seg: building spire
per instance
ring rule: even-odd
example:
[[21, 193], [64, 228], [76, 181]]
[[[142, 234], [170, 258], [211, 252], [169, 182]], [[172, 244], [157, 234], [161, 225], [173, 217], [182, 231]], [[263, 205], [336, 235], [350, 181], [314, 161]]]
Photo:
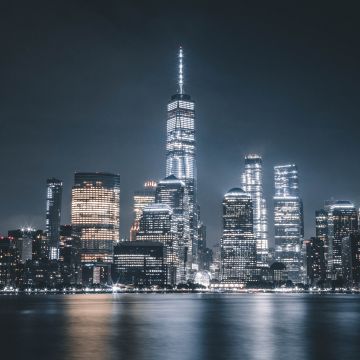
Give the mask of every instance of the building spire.
[[178, 59], [179, 63], [178, 64], [178, 78], [179, 94], [183, 94], [184, 77], [183, 76], [183, 50], [181, 46], [179, 48]]

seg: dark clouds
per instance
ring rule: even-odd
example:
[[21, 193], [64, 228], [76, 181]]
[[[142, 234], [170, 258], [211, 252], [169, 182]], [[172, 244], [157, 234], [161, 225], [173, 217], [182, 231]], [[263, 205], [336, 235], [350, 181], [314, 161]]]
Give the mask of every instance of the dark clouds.
[[0, 145], [1, 183], [0, 230], [4, 233], [10, 228], [23, 225], [44, 226], [45, 178], [54, 176], [65, 180], [64, 223], [69, 221], [71, 189], [74, 171], [111, 171], [120, 173], [122, 186], [122, 235], [127, 236], [131, 218], [131, 199], [133, 190], [139, 188], [146, 179], [163, 177], [165, 169], [165, 105], [176, 88], [175, 58], [178, 44], [184, 45], [186, 57], [186, 79], [185, 88], [197, 102], [197, 124], [199, 195], [203, 219], [208, 226], [209, 242], [216, 241], [220, 233], [220, 204], [224, 192], [239, 183], [245, 152], [259, 152], [264, 156], [266, 188], [270, 219], [273, 180], [272, 165], [286, 162], [297, 163], [300, 171], [301, 190], [304, 199], [306, 236], [313, 235], [313, 211], [330, 197], [351, 199], [359, 203], [358, 181], [360, 174], [358, 162], [359, 146], [359, 25], [354, 1], [332, 5], [327, 2], [313, 2], [307, 6], [303, 1], [259, 2], [219, 1], [34, 1], [3, 1], [0, 10], [0, 36], [1, 44]]

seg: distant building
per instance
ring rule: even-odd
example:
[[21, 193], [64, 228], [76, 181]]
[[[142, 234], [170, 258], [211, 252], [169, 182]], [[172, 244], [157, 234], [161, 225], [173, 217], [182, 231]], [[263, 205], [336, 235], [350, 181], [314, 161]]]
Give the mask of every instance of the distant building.
[[21, 262], [24, 263], [28, 260], [32, 260], [32, 252], [33, 242], [35, 230], [30, 228], [26, 228], [28, 229], [24, 229], [12, 230], [8, 231], [8, 237], [14, 240], [15, 247], [16, 247], [19, 253]]
[[288, 274], [287, 269], [285, 264], [280, 262], [274, 262], [270, 267], [271, 280], [273, 281], [275, 285], [279, 286], [285, 284], [288, 280]]
[[189, 215], [189, 230], [191, 242], [188, 251], [188, 264], [196, 263], [198, 254], [198, 236], [197, 232], [199, 217], [199, 208], [197, 204], [197, 181], [196, 158], [195, 123], [195, 103], [188, 94], [184, 90], [183, 60], [184, 56], [182, 48], [180, 48], [178, 58], [179, 62], [178, 73], [178, 92], [172, 96], [167, 106], [166, 152], [166, 177], [173, 175], [178, 179], [185, 183], [189, 206], [188, 217]]
[[22, 274], [22, 268], [20, 256], [18, 249], [16, 248], [14, 239], [7, 237], [0, 237], [0, 289], [7, 287], [18, 287]]
[[253, 218], [254, 234], [257, 244], [257, 262], [258, 266], [267, 266], [268, 244], [268, 236], [267, 213], [266, 202], [263, 191], [263, 181], [262, 160], [261, 156], [254, 154], [245, 155], [245, 169], [241, 179], [242, 189], [251, 196], [253, 207]]
[[221, 282], [226, 283], [245, 284], [253, 280], [254, 271], [256, 267], [256, 240], [253, 233], [253, 212], [251, 196], [239, 188], [233, 188], [225, 194], [223, 202], [223, 234], [221, 240]]
[[114, 247], [113, 281], [114, 283], [125, 284], [132, 284], [138, 286], [154, 286], [156, 285], [162, 287], [166, 284], [166, 270], [165, 265], [166, 249], [162, 243], [150, 241], [133, 241], [131, 242], [121, 242]]
[[320, 281], [324, 281], [326, 278], [326, 271], [324, 251], [324, 243], [322, 239], [317, 237], [313, 237], [309, 240], [305, 240], [304, 242], [306, 258], [306, 267], [307, 277], [311, 285], [317, 285]]
[[81, 241], [81, 260], [84, 264], [111, 263], [113, 259], [113, 243], [120, 240], [120, 176], [108, 173], [75, 173], [75, 183], [72, 190], [71, 223], [74, 235], [79, 237]]
[[360, 286], [360, 232], [355, 232], [357, 233], [352, 233], [348, 236], [343, 238], [342, 243], [342, 257], [343, 277], [346, 282], [347, 286]]
[[325, 208], [328, 215], [327, 219], [328, 257], [328, 272], [333, 280], [342, 276], [342, 239], [358, 231], [358, 216], [356, 208], [352, 202], [345, 200], [339, 200], [337, 201], [330, 201], [326, 203]]
[[61, 216], [61, 212], [62, 194], [63, 186], [62, 181], [52, 178], [47, 180], [46, 210], [46, 231], [49, 249], [49, 259], [59, 259], [59, 236]]
[[275, 241], [275, 260], [279, 262], [285, 263], [287, 268], [289, 279], [294, 282], [298, 282], [302, 281], [302, 272], [303, 268], [301, 251], [304, 233], [303, 230], [303, 206], [302, 201], [299, 195], [299, 187], [298, 170], [296, 165], [292, 164], [289, 165], [275, 166], [274, 169], [275, 194], [274, 198], [274, 219]]
[[135, 218], [130, 231], [130, 241], [136, 240], [136, 235], [139, 229], [139, 223], [142, 213], [143, 208], [155, 202], [155, 192], [157, 184], [155, 181], [150, 180], [145, 183], [143, 189], [134, 192], [133, 202], [134, 204], [134, 212]]
[[144, 208], [140, 221], [139, 230], [137, 237], [137, 240], [142, 241], [158, 242], [164, 245], [166, 253], [165, 259], [166, 275], [166, 284], [170, 285], [174, 285], [180, 282], [179, 259], [179, 255], [178, 238], [176, 228], [174, 230], [174, 223], [172, 219], [173, 213], [169, 205], [159, 203], [155, 203]]
[[179, 258], [181, 274], [179, 274], [182, 282], [186, 282], [186, 269], [188, 273], [191, 269], [191, 265], [188, 260], [191, 256], [190, 250], [192, 246], [190, 236], [189, 204], [186, 189], [185, 182], [176, 178], [173, 174], [158, 182], [155, 198], [156, 203], [168, 205], [170, 208], [172, 213], [171, 218], [171, 227], [172, 231], [176, 237], [179, 250]]

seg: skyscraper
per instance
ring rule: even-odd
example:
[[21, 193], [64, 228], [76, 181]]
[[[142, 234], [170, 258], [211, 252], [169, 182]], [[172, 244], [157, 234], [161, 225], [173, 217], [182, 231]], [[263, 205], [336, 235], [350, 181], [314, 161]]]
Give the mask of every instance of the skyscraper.
[[298, 170], [296, 165], [292, 164], [289, 165], [275, 166], [274, 169], [275, 194], [274, 198], [274, 219], [275, 241], [275, 259], [286, 264], [288, 272], [288, 278], [294, 282], [302, 281], [302, 255], [301, 251], [304, 233], [303, 232], [303, 208], [302, 201], [299, 195], [299, 187]]
[[81, 243], [81, 261], [84, 263], [108, 263], [112, 261], [113, 247], [113, 243], [119, 240], [120, 236], [119, 232], [120, 226], [120, 175], [105, 173], [75, 173], [75, 183], [72, 189], [71, 221], [74, 235], [79, 236]]
[[177, 179], [173, 174], [158, 182], [155, 199], [156, 203], [166, 204], [172, 209], [172, 227], [173, 231], [176, 235], [178, 243], [179, 251], [180, 273], [181, 281], [186, 282], [186, 270], [191, 270], [187, 261], [189, 257], [189, 249], [191, 249], [189, 216], [189, 204], [185, 185], [184, 181]]
[[349, 236], [353, 233], [357, 232], [358, 228], [358, 216], [356, 208], [352, 202], [345, 200], [339, 200], [337, 201], [328, 201], [325, 205], [325, 209], [328, 213], [327, 222], [328, 254], [327, 258], [328, 262], [328, 271], [333, 279], [342, 275], [342, 239]]
[[140, 190], [134, 192], [134, 206], [135, 220], [138, 221], [140, 220], [143, 208], [146, 206], [155, 202], [155, 192], [157, 184], [156, 181], [150, 180], [144, 183], [144, 188]]
[[140, 221], [139, 231], [137, 235], [137, 241], [149, 241], [162, 243], [165, 247], [166, 283], [170, 285], [174, 285], [180, 281], [180, 275], [178, 271], [179, 265], [178, 235], [175, 227], [173, 226], [177, 224], [172, 221], [173, 211], [169, 205], [159, 203], [155, 203], [145, 207], [143, 210]]
[[198, 240], [197, 227], [199, 216], [197, 201], [197, 189], [195, 137], [195, 103], [191, 99], [190, 95], [184, 93], [183, 60], [183, 51], [180, 46], [178, 58], [179, 60], [178, 86], [178, 93], [172, 96], [170, 101], [167, 106], [167, 131], [166, 154], [166, 177], [173, 175], [178, 179], [184, 181], [189, 203], [189, 213], [190, 235], [191, 242], [189, 250], [189, 263], [196, 263], [197, 259]]
[[221, 281], [225, 283], [244, 284], [253, 280], [254, 269], [256, 268], [256, 241], [253, 232], [253, 212], [251, 196], [239, 188], [233, 188], [225, 194], [223, 202], [223, 234], [221, 240]]
[[157, 184], [154, 180], [150, 180], [145, 182], [143, 189], [135, 191], [133, 200], [134, 202], [134, 210], [135, 218], [130, 230], [130, 241], [136, 240], [136, 235], [139, 230], [139, 223], [142, 213], [143, 208], [150, 204], [155, 203], [155, 192]]
[[61, 214], [62, 192], [63, 185], [61, 181], [55, 178], [47, 179], [46, 213], [46, 230], [49, 249], [49, 259], [59, 259], [59, 238]]
[[257, 244], [257, 262], [259, 266], [266, 266], [266, 259], [268, 252], [268, 239], [267, 216], [266, 202], [263, 191], [263, 182], [262, 159], [259, 155], [253, 154], [245, 155], [245, 170], [241, 177], [242, 189], [251, 196], [253, 207], [253, 219], [254, 233]]

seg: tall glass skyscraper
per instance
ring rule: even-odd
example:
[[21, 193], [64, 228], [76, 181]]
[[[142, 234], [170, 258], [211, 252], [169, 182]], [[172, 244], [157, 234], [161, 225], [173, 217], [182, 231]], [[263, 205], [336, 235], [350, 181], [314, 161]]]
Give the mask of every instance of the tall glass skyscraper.
[[179, 259], [178, 238], [176, 229], [172, 220], [173, 212], [169, 205], [159, 203], [155, 203], [145, 207], [143, 210], [140, 221], [139, 231], [137, 235], [137, 241], [145, 241], [160, 242], [165, 246], [166, 252], [166, 282], [170, 285], [174, 285], [179, 282], [180, 275], [178, 271], [179, 263]]
[[81, 243], [81, 261], [84, 263], [107, 263], [112, 262], [113, 248], [114, 242], [119, 241], [120, 235], [120, 175], [105, 173], [75, 173], [75, 183], [72, 189], [71, 221], [74, 235], [79, 236]]
[[166, 204], [172, 209], [172, 226], [173, 230], [176, 234], [179, 248], [179, 261], [180, 265], [179, 274], [182, 282], [186, 282], [186, 270], [191, 270], [188, 263], [189, 249], [190, 247], [191, 249], [189, 215], [189, 205], [184, 181], [177, 179], [173, 174], [158, 182], [156, 190], [156, 195], [155, 197], [156, 203]]
[[59, 259], [59, 250], [60, 228], [61, 215], [62, 193], [63, 186], [62, 181], [52, 178], [47, 180], [46, 210], [46, 230], [49, 252], [49, 259]]
[[345, 200], [339, 200], [337, 201], [329, 201], [325, 203], [325, 210], [327, 213], [327, 233], [328, 247], [327, 251], [328, 271], [329, 276], [335, 278], [342, 275], [342, 243], [343, 239], [358, 231], [358, 216], [356, 208], [352, 202]]
[[274, 166], [275, 191], [274, 202], [274, 219], [275, 241], [275, 256], [276, 260], [285, 263], [288, 271], [289, 279], [295, 282], [302, 281], [302, 275], [303, 266], [302, 257], [302, 244], [304, 235], [303, 228], [303, 206], [302, 201], [299, 195], [299, 187], [298, 170], [296, 165], [290, 164], [291, 165]]
[[253, 154], [245, 155], [245, 170], [241, 177], [242, 189], [251, 196], [253, 207], [253, 221], [254, 233], [257, 244], [257, 260], [258, 266], [263, 266], [267, 265], [266, 260], [268, 253], [268, 236], [267, 213], [266, 202], [263, 191], [263, 182], [262, 159], [259, 155]]
[[225, 283], [241, 284], [245, 285], [248, 282], [253, 280], [254, 270], [256, 267], [256, 241], [253, 232], [253, 209], [251, 196], [239, 188], [233, 188], [225, 194], [223, 202], [223, 235], [221, 239], [221, 281]]
[[155, 192], [157, 184], [156, 181], [150, 180], [145, 182], [144, 187], [142, 190], [135, 191], [133, 200], [134, 202], [134, 207], [135, 219], [131, 227], [130, 232], [130, 241], [136, 240], [136, 236], [139, 229], [139, 223], [142, 213], [144, 207], [155, 202]]
[[198, 239], [197, 228], [199, 213], [197, 202], [197, 194], [196, 183], [197, 179], [196, 172], [195, 131], [195, 103], [191, 99], [190, 95], [184, 93], [183, 62], [183, 51], [180, 47], [179, 54], [178, 93], [172, 96], [170, 101], [167, 106], [167, 130], [166, 153], [166, 177], [173, 175], [178, 179], [184, 181], [189, 205], [189, 213], [190, 235], [191, 242], [189, 245], [189, 260], [190, 264], [197, 261]]

